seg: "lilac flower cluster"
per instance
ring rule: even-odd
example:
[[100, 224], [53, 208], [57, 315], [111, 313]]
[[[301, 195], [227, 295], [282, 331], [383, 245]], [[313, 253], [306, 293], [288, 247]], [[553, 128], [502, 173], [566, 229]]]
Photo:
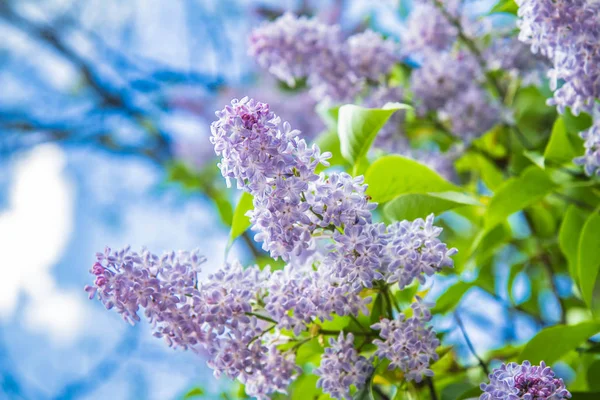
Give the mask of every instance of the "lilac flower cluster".
[[331, 320], [334, 314], [341, 316], [351, 315], [356, 316], [361, 312], [368, 315], [367, 304], [371, 301], [370, 297], [364, 298], [347, 284], [338, 284], [325, 273], [314, 271], [310, 268], [304, 268], [288, 265], [282, 270], [274, 271], [266, 285], [268, 294], [264, 299], [265, 309], [272, 318], [278, 321], [278, 328], [292, 330], [296, 335], [306, 329], [307, 325], [316, 319], [325, 320]]
[[452, 263], [449, 257], [455, 253], [455, 249], [450, 250], [438, 239], [441, 229], [433, 227], [433, 215], [425, 221], [419, 219], [413, 222], [403, 221], [387, 227], [381, 224], [372, 224], [371, 212], [377, 205], [368, 201], [362, 177], [354, 178], [344, 173], [316, 174], [314, 169], [327, 158], [329, 154], [320, 154], [318, 147], [309, 148], [286, 123], [282, 123], [269, 109], [267, 105], [253, 100], [233, 100], [232, 105], [217, 113], [219, 119], [212, 124], [212, 138], [217, 154], [222, 156], [220, 167], [224, 177], [237, 179], [237, 185], [254, 195], [254, 209], [250, 214], [253, 230], [257, 231], [256, 240], [263, 243], [263, 248], [274, 256], [289, 261], [294, 257], [305, 258], [317, 250], [317, 240], [324, 237], [332, 239], [324, 268], [330, 274], [358, 291], [363, 287], [371, 287], [373, 280], [386, 279], [403, 287]]
[[398, 59], [396, 46], [392, 41], [384, 40], [378, 33], [367, 31], [353, 36], [346, 40], [342, 37], [340, 26], [329, 26], [314, 19], [287, 14], [254, 30], [250, 37], [250, 55], [257, 60], [258, 64], [280, 79], [292, 84], [298, 79], [307, 78], [315, 98], [341, 102], [353, 101], [369, 81], [377, 81], [389, 72]]
[[585, 173], [590, 176], [595, 174], [600, 176], [600, 120], [595, 122], [593, 126], [579, 135], [584, 139], [585, 152], [584, 156], [576, 158], [574, 159], [575, 164], [584, 166]]
[[495, 369], [489, 376], [490, 384], [481, 383], [481, 389], [485, 392], [480, 396], [480, 400], [517, 400], [521, 399], [528, 400], [558, 400], [571, 398], [571, 394], [565, 387], [563, 380], [555, 377], [554, 371], [542, 361], [539, 366], [533, 366], [529, 361], [525, 361], [521, 364], [514, 363], [504, 364], [499, 368]]
[[345, 339], [341, 332], [337, 340], [330, 337], [329, 342], [330, 347], [326, 348], [319, 367], [312, 372], [319, 377], [316, 386], [322, 388], [324, 392], [336, 399], [351, 400], [350, 390], [351, 386], [355, 386], [359, 390], [363, 388], [369, 376], [373, 370], [372, 361], [360, 356], [354, 346], [354, 337], [352, 333], [348, 333]]
[[476, 60], [469, 54], [463, 52], [439, 54], [435, 60], [426, 61], [422, 67], [413, 72], [411, 79], [411, 84], [420, 114], [425, 114], [429, 112], [438, 111], [441, 120], [449, 125], [452, 132], [468, 141], [487, 131], [500, 121], [500, 108], [490, 97], [481, 85], [482, 71]]
[[141, 308], [154, 329], [154, 336], [164, 338], [170, 346], [209, 353], [208, 365], [214, 370], [216, 376], [223, 374], [246, 383], [246, 390], [249, 395], [266, 400], [268, 393], [284, 392], [299, 372], [293, 353], [282, 353], [263, 336], [269, 329], [268, 324], [252, 315], [256, 300], [264, 294], [262, 286], [269, 276], [269, 270], [261, 271], [256, 267], [244, 269], [238, 264], [229, 265], [208, 277], [207, 282], [198, 282], [199, 265], [205, 260], [195, 252], [169, 253], [159, 257], [145, 250], [140, 254], [126, 249], [114, 252], [107, 248], [104, 253], [99, 253], [91, 271], [96, 277], [94, 285], [85, 287], [91, 298], [97, 296], [105, 305], [107, 309], [115, 308], [125, 320], [133, 323], [141, 320], [138, 314]]
[[417, 2], [414, 7], [406, 22], [406, 26], [403, 33], [403, 51], [407, 53], [414, 53], [426, 55], [431, 52], [437, 53], [449, 50], [455, 42], [458, 35], [458, 31], [434, 4], [427, 2]]
[[390, 362], [389, 369], [399, 369], [405, 373], [405, 379], [420, 382], [424, 376], [433, 376], [433, 372], [429, 369], [430, 361], [439, 359], [435, 349], [439, 346], [439, 341], [431, 327], [426, 327], [426, 323], [431, 320], [431, 313], [423, 303], [419, 301], [412, 304], [413, 316], [407, 319], [402, 313], [394, 320], [383, 319], [378, 323], [374, 324], [372, 328], [380, 331], [379, 335], [383, 340], [377, 339], [373, 341], [377, 348], [375, 355], [381, 358], [387, 358]]
[[561, 114], [569, 106], [576, 115], [581, 111], [590, 112], [597, 107], [597, 100], [600, 96], [600, 2], [587, 0], [558, 1], [548, 0], [517, 0], [519, 11], [520, 40], [531, 45], [531, 50], [535, 53], [539, 52], [549, 58], [553, 64], [553, 68], [549, 73], [551, 80], [551, 88], [555, 90], [554, 97], [548, 101], [550, 105], [556, 105]]
[[546, 72], [549, 66], [547, 59], [540, 55], [533, 54], [527, 46], [515, 37], [496, 37], [492, 42], [490, 46], [484, 51], [484, 57], [487, 63], [487, 68], [491, 71], [505, 70], [514, 78], [520, 77], [523, 86], [536, 85], [541, 85]]

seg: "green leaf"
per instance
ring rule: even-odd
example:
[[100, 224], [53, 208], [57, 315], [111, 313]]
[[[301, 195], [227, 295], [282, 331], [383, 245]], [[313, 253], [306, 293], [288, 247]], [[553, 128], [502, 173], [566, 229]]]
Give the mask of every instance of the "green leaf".
[[321, 118], [329, 130], [336, 130], [338, 122], [339, 111], [340, 107], [338, 106], [332, 107], [328, 107], [326, 103], [319, 103], [316, 108], [317, 113]]
[[562, 252], [565, 256], [568, 262], [569, 273], [571, 277], [576, 284], [579, 284], [578, 255], [581, 233], [587, 217], [585, 212], [582, 211], [574, 205], [570, 205], [567, 210], [560, 228], [559, 235], [559, 246]]
[[205, 393], [203, 389], [199, 387], [196, 387], [187, 392], [183, 397], [183, 400], [194, 399], [192, 398], [202, 397]]
[[518, 6], [514, 0], [500, 0], [492, 9], [489, 14], [496, 13], [508, 13], [516, 15], [518, 10]]
[[544, 152], [544, 158], [560, 163], [570, 162], [577, 155], [568, 136], [566, 125], [563, 117], [558, 117], [554, 124], [551, 136]]
[[509, 179], [499, 188], [490, 202], [485, 222], [486, 231], [491, 229], [514, 213], [523, 209], [533, 204], [544, 197], [554, 189], [556, 185], [553, 183], [545, 172], [536, 166], [531, 166], [525, 170], [521, 176]]
[[437, 314], [443, 314], [449, 311], [457, 305], [466, 293], [474, 284], [460, 281], [454, 284], [447, 289], [437, 300], [435, 306], [431, 311]]
[[481, 387], [473, 387], [473, 388], [461, 394], [457, 399], [458, 400], [475, 399], [479, 399], [480, 395], [484, 392], [479, 388]]
[[600, 399], [600, 392], [571, 392], [572, 395], [571, 400], [596, 400]]
[[291, 400], [299, 400], [312, 399], [322, 391], [315, 386], [318, 379], [317, 375], [310, 374], [303, 374], [291, 385], [290, 390]]
[[558, 325], [543, 329], [528, 342], [519, 356], [520, 361], [528, 360], [533, 364], [539, 364], [542, 360], [549, 364], [553, 364], [570, 351], [573, 350], [583, 342], [600, 331], [600, 322], [594, 322], [590, 321], [574, 325]]
[[407, 105], [399, 103], [389, 103], [380, 109], [371, 109], [349, 104], [341, 106], [339, 110], [338, 123], [338, 133], [340, 138], [341, 152], [344, 158], [353, 164], [362, 157], [366, 155], [374, 139], [379, 131], [396, 111], [403, 109], [410, 109], [411, 107]]
[[537, 165], [539, 168], [544, 169], [545, 167], [545, 161], [544, 156], [537, 152], [533, 151], [524, 151], [523, 154], [526, 158], [530, 160], [533, 164]]
[[596, 212], [589, 216], [584, 225], [582, 230], [578, 248], [578, 273], [580, 280], [580, 285], [583, 299], [590, 308], [591, 306], [593, 293], [600, 266], [600, 215]]
[[473, 390], [477, 389], [477, 399], [482, 392], [478, 385], [476, 388], [473, 384], [466, 382], [457, 382], [448, 385], [442, 389], [441, 396], [441, 400], [456, 400], [467, 394], [472, 392]]
[[482, 206], [479, 202], [473, 198], [465, 194], [457, 192], [446, 192], [442, 193], [430, 193], [426, 194], [414, 193], [404, 194], [397, 197], [385, 205], [384, 210], [385, 215], [392, 220], [413, 220], [417, 218], [423, 218], [432, 213], [438, 215], [446, 211], [463, 206]]
[[252, 195], [247, 192], [243, 192], [238, 203], [234, 212], [230, 234], [230, 243], [232, 243], [250, 227], [251, 223], [249, 217], [245, 215], [248, 211], [253, 209], [253, 199]]
[[460, 189], [423, 164], [411, 159], [396, 155], [392, 155], [383, 157], [375, 161], [367, 170], [365, 174], [365, 181], [368, 185], [367, 194], [370, 195], [374, 202], [382, 203], [393, 199], [399, 195], [411, 193], [425, 193], [455, 191], [460, 191]]
[[587, 380], [589, 389], [595, 391], [600, 391], [600, 360], [596, 360], [588, 367], [587, 374]]

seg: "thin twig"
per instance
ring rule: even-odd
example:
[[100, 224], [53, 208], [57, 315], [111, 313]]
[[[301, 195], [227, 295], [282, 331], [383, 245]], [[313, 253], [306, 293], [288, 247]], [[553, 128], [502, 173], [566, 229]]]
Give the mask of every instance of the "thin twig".
[[490, 374], [489, 370], [486, 364], [483, 360], [477, 353], [470, 339], [467, 334], [464, 326], [461, 319], [458, 314], [458, 312], [455, 312], [454, 315], [456, 321], [468, 347], [473, 356], [477, 359], [479, 364], [486, 376]]
[[433, 381], [434, 380], [430, 377], [426, 377], [426, 382], [430, 392], [431, 400], [438, 400], [437, 394], [435, 388]]

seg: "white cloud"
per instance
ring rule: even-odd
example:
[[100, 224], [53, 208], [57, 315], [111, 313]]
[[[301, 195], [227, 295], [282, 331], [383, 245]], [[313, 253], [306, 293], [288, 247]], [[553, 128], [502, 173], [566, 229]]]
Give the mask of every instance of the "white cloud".
[[17, 162], [14, 178], [9, 197], [8, 210], [0, 214], [0, 247], [2, 251], [2, 262], [0, 266], [0, 318], [10, 318], [17, 307], [18, 296], [22, 293], [26, 294], [25, 321], [28, 328], [48, 334], [58, 342], [67, 342], [75, 338], [83, 327], [84, 304], [79, 293], [71, 293], [60, 290], [51, 273], [51, 269], [59, 260], [67, 244], [72, 231], [73, 219], [73, 191], [72, 184], [64, 175], [65, 156], [61, 149], [53, 145], [43, 145], [36, 148]]

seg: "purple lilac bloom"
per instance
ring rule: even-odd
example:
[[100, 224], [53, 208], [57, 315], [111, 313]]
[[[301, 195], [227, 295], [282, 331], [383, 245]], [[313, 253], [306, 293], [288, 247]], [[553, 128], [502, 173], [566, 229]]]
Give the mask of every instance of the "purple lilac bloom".
[[558, 1], [552, 0], [517, 0], [520, 32], [519, 39], [530, 45], [532, 52], [547, 56], [553, 64], [553, 68], [549, 73], [554, 97], [547, 102], [551, 105], [556, 105], [561, 114], [569, 106], [576, 115], [581, 111], [590, 112], [597, 107], [596, 101], [600, 96], [600, 2], [585, 0]]
[[485, 90], [478, 86], [473, 85], [464, 91], [459, 93], [454, 97], [448, 100], [444, 106], [439, 111], [439, 116], [441, 121], [448, 123], [453, 134], [457, 135], [467, 142], [471, 141], [489, 130], [501, 121], [503, 117], [503, 113], [499, 105], [496, 104]]
[[497, 37], [492, 42], [490, 46], [484, 51], [484, 57], [487, 63], [487, 68], [492, 71], [502, 70], [506, 71], [514, 78], [520, 78], [524, 86], [533, 85], [541, 85], [547, 70], [550, 65], [545, 57], [534, 54], [530, 51], [529, 47], [520, 41], [515, 37]]
[[264, 295], [263, 285], [270, 275], [269, 270], [261, 271], [256, 267], [244, 269], [240, 264], [231, 264], [209, 276], [206, 282], [198, 282], [199, 265], [205, 260], [195, 252], [168, 253], [159, 257], [145, 250], [140, 253], [132, 252], [128, 248], [113, 252], [107, 248], [104, 253], [99, 253], [91, 271], [96, 277], [94, 286], [85, 287], [91, 298], [97, 296], [108, 309], [115, 308], [126, 321], [133, 323], [140, 320], [139, 313], [141, 309], [154, 328], [154, 336], [164, 338], [170, 346], [208, 353], [209, 359], [207, 363], [214, 371], [216, 376], [223, 374], [246, 383], [247, 394], [265, 400], [271, 392], [284, 392], [299, 372], [292, 353], [282, 353], [266, 341], [267, 337], [257, 340], [267, 329], [267, 323], [250, 314], [257, 298]]
[[595, 175], [600, 175], [600, 119], [594, 123], [594, 125], [590, 128], [579, 135], [584, 139], [585, 152], [584, 156], [576, 158], [574, 159], [575, 164], [584, 166], [585, 173], [589, 176]]
[[388, 369], [399, 369], [404, 372], [407, 381], [421, 382], [424, 376], [433, 376], [433, 372], [429, 368], [430, 362], [439, 359], [435, 349], [439, 346], [439, 341], [431, 327], [426, 327], [426, 323], [431, 320], [431, 313], [423, 303], [419, 301], [412, 304], [413, 316], [407, 319], [400, 313], [395, 320], [383, 319], [371, 327], [380, 331], [379, 335], [383, 340], [377, 339], [372, 342], [378, 347], [374, 356], [391, 361]]
[[417, 105], [417, 110], [421, 113], [425, 113], [431, 111], [435, 111], [441, 108], [451, 99], [468, 88], [481, 79], [481, 71], [479, 66], [474, 58], [466, 53], [460, 52], [458, 53], [447, 53], [441, 54], [437, 57], [425, 61], [421, 67], [414, 71], [411, 77], [411, 86]]
[[293, 330], [296, 335], [306, 329], [307, 325], [317, 319], [322, 321], [331, 320], [334, 314], [342, 316], [349, 315], [357, 316], [361, 312], [366, 315], [368, 314], [367, 304], [371, 301], [370, 297], [364, 298], [348, 284], [338, 283], [325, 273], [295, 266], [287, 265], [284, 269], [273, 272], [267, 284], [268, 294], [264, 299], [265, 309], [272, 318], [278, 321], [278, 328]]
[[342, 331], [337, 340], [333, 338], [328, 339], [330, 347], [326, 348], [319, 367], [312, 371], [318, 376], [317, 387], [321, 388], [334, 399], [351, 399], [350, 391], [350, 387], [354, 386], [359, 390], [363, 388], [367, 380], [373, 369], [371, 361], [360, 355], [354, 347], [354, 337], [352, 333], [348, 333], [345, 338]]
[[381, 35], [370, 30], [350, 36], [347, 40], [348, 54], [352, 67], [357, 76], [373, 81], [379, 81], [381, 77], [386, 76], [391, 70], [394, 65], [399, 61], [398, 48], [397, 44], [393, 41], [389, 39], [385, 40]]
[[316, 20], [303, 17], [297, 17], [292, 14], [287, 13], [274, 21], [269, 22], [254, 30], [250, 37], [249, 54], [257, 60], [258, 64], [280, 79], [293, 86], [297, 79], [308, 78], [314, 96], [318, 99], [327, 98], [337, 102], [354, 98], [362, 88], [362, 84], [351, 67], [346, 45], [338, 25], [329, 26]]
[[403, 50], [407, 53], [417, 53], [427, 55], [433, 52], [435, 53], [449, 50], [456, 40], [458, 31], [434, 4], [427, 2], [417, 2], [407, 20], [405, 29], [402, 36], [403, 40]]
[[305, 141], [298, 138], [299, 131], [293, 130], [270, 111], [268, 105], [246, 99], [232, 101], [232, 105], [217, 113], [219, 119], [210, 126], [213, 133], [212, 139], [217, 155], [223, 156], [219, 166], [224, 177], [237, 179], [237, 186], [250, 192], [254, 198], [254, 209], [250, 214], [253, 230], [257, 231], [256, 240], [263, 243], [263, 248], [274, 257], [281, 257], [287, 261], [293, 255], [298, 256], [314, 250], [315, 244], [312, 235], [317, 229], [328, 229], [332, 226], [340, 226], [369, 223], [371, 219], [371, 212], [377, 205], [368, 202], [362, 177], [354, 178], [347, 174], [316, 175], [315, 169], [320, 163], [325, 165], [330, 153], [321, 154], [317, 146], [308, 147]]
[[366, 83], [377, 82], [391, 71], [392, 66], [399, 60], [397, 45], [393, 41], [384, 39], [381, 35], [371, 31], [366, 31], [352, 36], [345, 41], [338, 25], [329, 26], [314, 19], [298, 17], [288, 13], [272, 22], [266, 23], [251, 33], [249, 54], [257, 60], [258, 64], [279, 78], [293, 85], [297, 79], [307, 78], [314, 99], [338, 102], [352, 102], [365, 89]]
[[554, 371], [542, 361], [539, 366], [533, 366], [529, 361], [525, 361], [521, 364], [514, 363], [504, 364], [499, 368], [493, 370], [489, 376], [490, 384], [481, 383], [481, 389], [485, 392], [480, 396], [480, 400], [558, 400], [571, 398], [571, 394], [565, 387], [563, 380], [555, 377]]
[[433, 226], [433, 215], [425, 221], [419, 219], [413, 222], [403, 221], [387, 228], [380, 224], [371, 224], [371, 212], [377, 205], [368, 201], [362, 176], [355, 179], [346, 173], [316, 174], [315, 167], [330, 155], [320, 153], [318, 147], [308, 148], [305, 142], [297, 137], [298, 133], [270, 112], [267, 105], [253, 100], [233, 100], [232, 105], [217, 113], [219, 120], [212, 124], [213, 140], [217, 154], [222, 156], [220, 167], [224, 177], [236, 179], [239, 187], [249, 191], [254, 197], [254, 210], [249, 213], [253, 228], [257, 233], [255, 237], [271, 255], [288, 261], [295, 257], [305, 258], [317, 250], [317, 237], [332, 239], [325, 267], [330, 275], [341, 281], [336, 283], [351, 285], [354, 290], [371, 286], [373, 280], [387, 279], [403, 287], [416, 279], [422, 280], [422, 274], [429, 275], [443, 267], [453, 265], [449, 257], [455, 253], [455, 249], [448, 250], [437, 238], [442, 230]]

